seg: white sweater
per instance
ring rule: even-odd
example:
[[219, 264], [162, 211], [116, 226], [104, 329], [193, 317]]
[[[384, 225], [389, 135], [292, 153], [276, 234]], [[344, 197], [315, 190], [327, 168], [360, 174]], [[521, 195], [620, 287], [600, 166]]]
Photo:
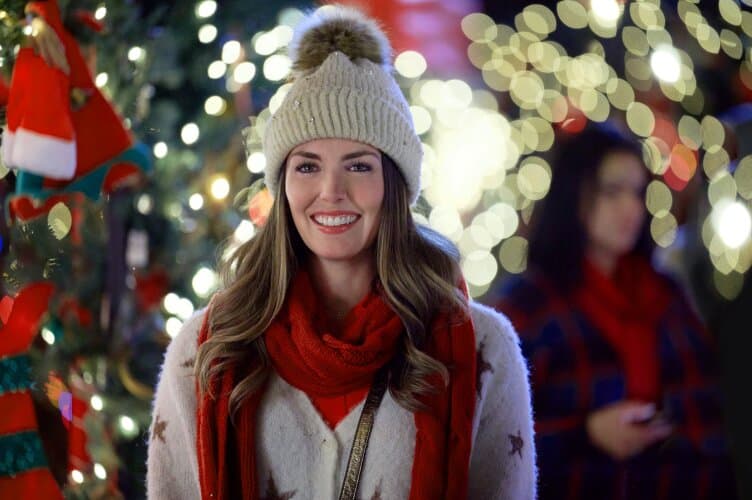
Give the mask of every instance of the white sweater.
[[[471, 302], [471, 312], [476, 334], [479, 383], [477, 405], [473, 425], [473, 439], [469, 478], [469, 499], [534, 500], [536, 493], [535, 454], [527, 368], [520, 351], [516, 334], [508, 320], [490, 308]], [[260, 405], [257, 431], [257, 461], [260, 498], [310, 499], [325, 500], [337, 498], [349, 456], [350, 447], [363, 403], [356, 406], [332, 431], [322, 419], [306, 395], [273, 374]], [[191, 500], [200, 498], [196, 446], [196, 410], [195, 379], [192, 374], [203, 310], [189, 320], [168, 347], [155, 397], [148, 453], [147, 491], [149, 500]], [[413, 414], [399, 406], [387, 391], [377, 411], [366, 455], [358, 493], [361, 499], [404, 499], [409, 496], [416, 430]]]

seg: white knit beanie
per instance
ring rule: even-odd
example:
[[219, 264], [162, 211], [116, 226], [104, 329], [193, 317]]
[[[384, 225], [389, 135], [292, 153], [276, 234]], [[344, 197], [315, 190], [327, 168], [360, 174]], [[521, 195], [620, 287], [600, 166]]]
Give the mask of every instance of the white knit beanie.
[[288, 93], [268, 124], [263, 137], [263, 148], [266, 158], [265, 183], [276, 197], [279, 191], [280, 170], [290, 151], [299, 145], [315, 139], [330, 138], [348, 139], [368, 144], [386, 154], [396, 163], [407, 185], [411, 202], [415, 202], [419, 194], [422, 147], [414, 128], [408, 104], [392, 75], [390, 46], [387, 38], [375, 22], [354, 9], [338, 6], [328, 6], [318, 10], [300, 23], [290, 46], [290, 56], [293, 62], [293, 83]]

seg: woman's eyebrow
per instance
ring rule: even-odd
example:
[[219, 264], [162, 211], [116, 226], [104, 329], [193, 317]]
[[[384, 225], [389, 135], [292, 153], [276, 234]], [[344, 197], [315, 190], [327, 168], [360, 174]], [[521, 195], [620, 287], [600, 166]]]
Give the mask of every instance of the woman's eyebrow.
[[299, 151], [291, 154], [291, 156], [303, 156], [301, 157], [318, 160], [322, 159], [317, 155], [317, 154], [305, 151]]
[[381, 157], [375, 153], [371, 151], [368, 151], [364, 150], [362, 151], [358, 151], [350, 153], [347, 154], [342, 157], [342, 160], [347, 160], [355, 158], [366, 155], [370, 155], [375, 157], [378, 159]]

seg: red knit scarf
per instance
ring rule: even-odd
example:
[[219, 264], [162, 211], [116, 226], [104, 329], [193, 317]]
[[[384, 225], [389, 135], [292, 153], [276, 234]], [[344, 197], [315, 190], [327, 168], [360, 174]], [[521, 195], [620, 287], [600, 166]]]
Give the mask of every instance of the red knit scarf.
[[[319, 313], [322, 309], [306, 272], [299, 272], [290, 289], [285, 306], [265, 334], [264, 339], [275, 370], [288, 383], [310, 395], [328, 396], [344, 394], [370, 385], [376, 371], [393, 357], [403, 333], [401, 321], [375, 289], [347, 315], [341, 334], [335, 336], [320, 329], [325, 324]], [[465, 314], [441, 314], [433, 323], [425, 351], [450, 369], [450, 383], [446, 389], [438, 375], [429, 378], [438, 390], [434, 395], [420, 398], [429, 410], [415, 413], [416, 437], [410, 499], [415, 500], [466, 498], [475, 404], [475, 335], [471, 319]], [[224, 372], [215, 384], [219, 396], [214, 401], [207, 395], [200, 399], [197, 411], [197, 444], [199, 475], [202, 500], [228, 500], [232, 491], [240, 491], [243, 500], [259, 498], [254, 429], [264, 388], [247, 398], [239, 410], [234, 433], [238, 443], [237, 454], [228, 457], [228, 402], [236, 371], [232, 369]], [[199, 345], [209, 337], [208, 311], [198, 339]], [[228, 460], [236, 460], [240, 478], [230, 478]]]
[[609, 278], [586, 259], [583, 263], [583, 283], [575, 294], [575, 300], [589, 319], [615, 350], [622, 364], [626, 374], [627, 397], [647, 401], [656, 401], [660, 399], [657, 333], [658, 322], [665, 312], [670, 299], [670, 292], [661, 278], [651, 266], [647, 259], [635, 256], [628, 256], [620, 260], [613, 277]]

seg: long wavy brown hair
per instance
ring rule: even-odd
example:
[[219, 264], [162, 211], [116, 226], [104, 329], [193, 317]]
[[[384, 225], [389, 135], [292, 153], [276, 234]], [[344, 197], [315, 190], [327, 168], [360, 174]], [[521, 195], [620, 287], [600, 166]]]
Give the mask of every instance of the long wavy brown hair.
[[[467, 301], [457, 285], [460, 279], [459, 254], [451, 242], [433, 230], [415, 224], [411, 213], [407, 186], [393, 161], [382, 153], [384, 196], [374, 254], [377, 273], [387, 301], [401, 319], [405, 329], [401, 344], [390, 368], [390, 392], [399, 404], [410, 411], [422, 409], [418, 397], [435, 389], [427, 380], [428, 375], [438, 373], [447, 384], [448, 368], [424, 352], [434, 318], [442, 311], [467, 311]], [[299, 266], [303, 264], [309, 251], [301, 239], [293, 223], [286, 197], [283, 192], [276, 197], [267, 221], [256, 236], [237, 249], [228, 260], [220, 264], [221, 288], [212, 301], [209, 323], [211, 335], [198, 349], [194, 371], [198, 378], [201, 395], [207, 392], [214, 398], [213, 383], [225, 369], [235, 368], [240, 376], [229, 396], [230, 416], [234, 416], [246, 398], [261, 387], [272, 369], [262, 336], [282, 308], [290, 285]], [[283, 167], [279, 186], [282, 191], [285, 185], [285, 171]]]

